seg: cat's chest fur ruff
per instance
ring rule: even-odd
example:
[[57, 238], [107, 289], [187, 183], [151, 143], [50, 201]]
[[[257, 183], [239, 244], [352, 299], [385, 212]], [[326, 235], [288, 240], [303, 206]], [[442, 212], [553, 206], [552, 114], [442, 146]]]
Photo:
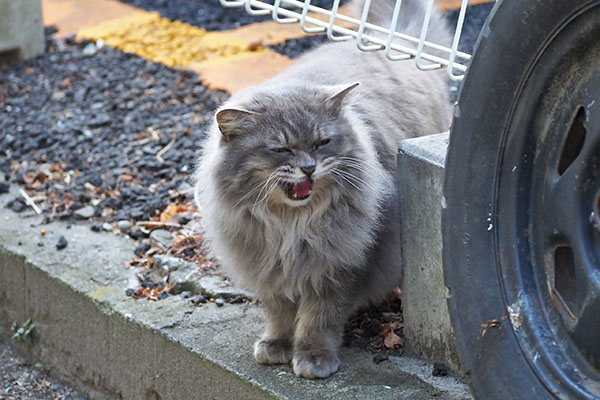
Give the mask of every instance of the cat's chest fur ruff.
[[238, 237], [229, 243], [237, 243], [228, 250], [234, 249], [239, 259], [252, 264], [243, 266], [238, 262], [231, 263], [242, 267], [236, 272], [246, 276], [242, 279], [253, 290], [265, 297], [272, 293], [283, 294], [292, 299], [309, 292], [317, 293], [323, 290], [323, 286], [337, 285], [340, 274], [364, 264], [368, 249], [372, 246], [379, 223], [379, 200], [374, 196], [370, 199], [366, 196], [359, 201], [372, 202], [371, 212], [357, 212], [354, 205], [346, 199], [327, 202], [317, 209], [266, 209], [257, 216], [246, 215], [245, 224], [250, 224], [252, 234], [248, 235], [238, 231]]

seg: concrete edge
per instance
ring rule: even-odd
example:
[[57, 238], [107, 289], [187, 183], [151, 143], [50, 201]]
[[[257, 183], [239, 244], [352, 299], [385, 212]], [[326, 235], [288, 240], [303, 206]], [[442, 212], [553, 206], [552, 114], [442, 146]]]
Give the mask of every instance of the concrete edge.
[[[114, 288], [87, 293], [79, 290], [34, 264], [23, 255], [14, 253], [0, 245], [0, 280], [7, 283], [0, 299], [0, 322], [5, 334], [9, 334], [8, 326], [15, 322], [20, 324], [31, 318], [36, 324], [31, 349], [21, 343], [20, 348], [36, 359], [42, 360], [58, 376], [93, 398], [146, 398], [150, 399], [179, 398], [182, 394], [194, 398], [201, 392], [221, 399], [238, 398], [240, 393], [244, 393], [244, 398], [254, 399], [275, 398], [274, 393], [233, 370], [227, 368], [189, 349], [184, 345], [131, 315], [121, 313], [112, 306], [107, 296], [122, 295], [122, 290]], [[193, 381], [195, 390], [184, 389]], [[99, 360], [103, 366], [96, 365]]]
[[400, 207], [402, 227], [403, 257], [404, 262], [403, 307], [405, 326], [404, 333], [411, 350], [429, 360], [445, 363], [457, 373], [462, 375], [464, 371], [458, 353], [454, 331], [450, 319], [446, 300], [447, 292], [443, 277], [441, 216], [444, 174], [444, 166], [448, 143], [448, 132], [405, 140], [399, 143], [398, 168]]
[[[342, 369], [331, 379], [314, 381], [295, 378], [289, 366], [260, 366], [252, 359], [252, 342], [259, 337], [263, 324], [262, 310], [257, 305], [227, 305], [219, 309], [212, 303], [199, 308], [179, 296], [172, 296], [159, 302], [135, 301], [124, 296], [124, 289], [129, 286], [135, 272], [122, 267], [130, 258], [134, 243], [128, 238], [105, 233], [94, 233], [84, 224], [70, 225], [60, 222], [43, 225], [46, 235], [40, 235], [41, 217], [30, 214], [19, 216], [3, 206], [16, 194], [13, 187], [10, 195], [0, 195], [0, 324], [6, 333], [13, 321], [21, 324], [30, 317], [35, 323], [32, 348], [24, 350], [91, 398], [158, 399], [198, 398], [239, 399], [268, 398], [313, 399], [395, 399], [404, 398], [427, 399], [434, 397], [453, 399], [470, 398], [467, 387], [455, 378], [431, 377], [432, 365], [424, 361], [405, 357], [392, 357], [389, 362], [374, 364], [367, 352], [353, 348], [341, 348]], [[61, 235], [68, 239], [68, 248], [59, 251], [54, 246]]]

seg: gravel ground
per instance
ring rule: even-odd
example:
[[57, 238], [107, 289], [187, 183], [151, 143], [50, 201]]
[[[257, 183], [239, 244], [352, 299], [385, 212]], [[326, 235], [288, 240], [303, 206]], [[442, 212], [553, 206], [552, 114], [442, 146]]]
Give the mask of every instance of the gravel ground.
[[315, 35], [302, 38], [290, 39], [280, 44], [270, 46], [266, 46], [277, 52], [283, 55], [287, 56], [291, 58], [295, 58], [299, 56], [305, 52], [318, 46], [328, 41], [327, 35]]
[[72, 388], [49, 376], [49, 372], [40, 363], [35, 363], [19, 354], [13, 347], [9, 339], [0, 338], [0, 400], [35, 399], [46, 399], [67, 400], [84, 399], [86, 398]]
[[[13, 63], [0, 69], [0, 131], [5, 132], [0, 139], [0, 169], [8, 179], [13, 179], [30, 189], [32, 196], [39, 196], [49, 218], [92, 217], [104, 221], [130, 220], [135, 221], [150, 219], [175, 199], [177, 192], [189, 191], [188, 179], [203, 133], [215, 107], [227, 97], [226, 93], [208, 90], [193, 73], [174, 70], [107, 47], [100, 49], [93, 57], [82, 54], [87, 43], [48, 40], [47, 54], [28, 61]], [[27, 207], [19, 197], [9, 205], [17, 212]]]

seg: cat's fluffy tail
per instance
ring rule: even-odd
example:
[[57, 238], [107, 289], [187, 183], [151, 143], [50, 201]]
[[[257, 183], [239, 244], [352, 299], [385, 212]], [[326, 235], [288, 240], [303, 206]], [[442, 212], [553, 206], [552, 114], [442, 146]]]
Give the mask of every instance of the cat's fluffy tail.
[[[405, 33], [409, 35], [419, 37], [423, 25], [427, 7], [427, 0], [402, 0], [402, 4], [396, 29], [397, 32]], [[430, 22], [427, 37], [428, 41], [443, 45], [449, 46], [451, 42], [451, 34], [446, 19], [440, 11], [434, 8]], [[391, 23], [394, 7], [397, 0], [371, 0], [368, 17], [367, 21], [387, 28]], [[353, 0], [352, 5], [354, 15], [359, 17], [363, 14], [364, 0]]]

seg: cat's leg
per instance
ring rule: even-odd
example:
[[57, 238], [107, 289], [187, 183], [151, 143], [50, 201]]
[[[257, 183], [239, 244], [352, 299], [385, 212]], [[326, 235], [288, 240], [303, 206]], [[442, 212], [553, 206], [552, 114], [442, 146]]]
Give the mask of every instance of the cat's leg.
[[284, 297], [275, 297], [261, 300], [265, 310], [267, 322], [265, 330], [260, 340], [257, 341], [254, 346], [254, 355], [256, 360], [262, 364], [285, 364], [290, 362], [292, 358], [292, 345], [294, 330], [294, 322], [297, 310], [296, 304]]
[[309, 378], [325, 378], [336, 372], [340, 364], [337, 354], [342, 341], [344, 323], [351, 310], [351, 305], [337, 299], [312, 297], [302, 300], [298, 310], [294, 343], [294, 354], [292, 362], [294, 372], [297, 376]]

